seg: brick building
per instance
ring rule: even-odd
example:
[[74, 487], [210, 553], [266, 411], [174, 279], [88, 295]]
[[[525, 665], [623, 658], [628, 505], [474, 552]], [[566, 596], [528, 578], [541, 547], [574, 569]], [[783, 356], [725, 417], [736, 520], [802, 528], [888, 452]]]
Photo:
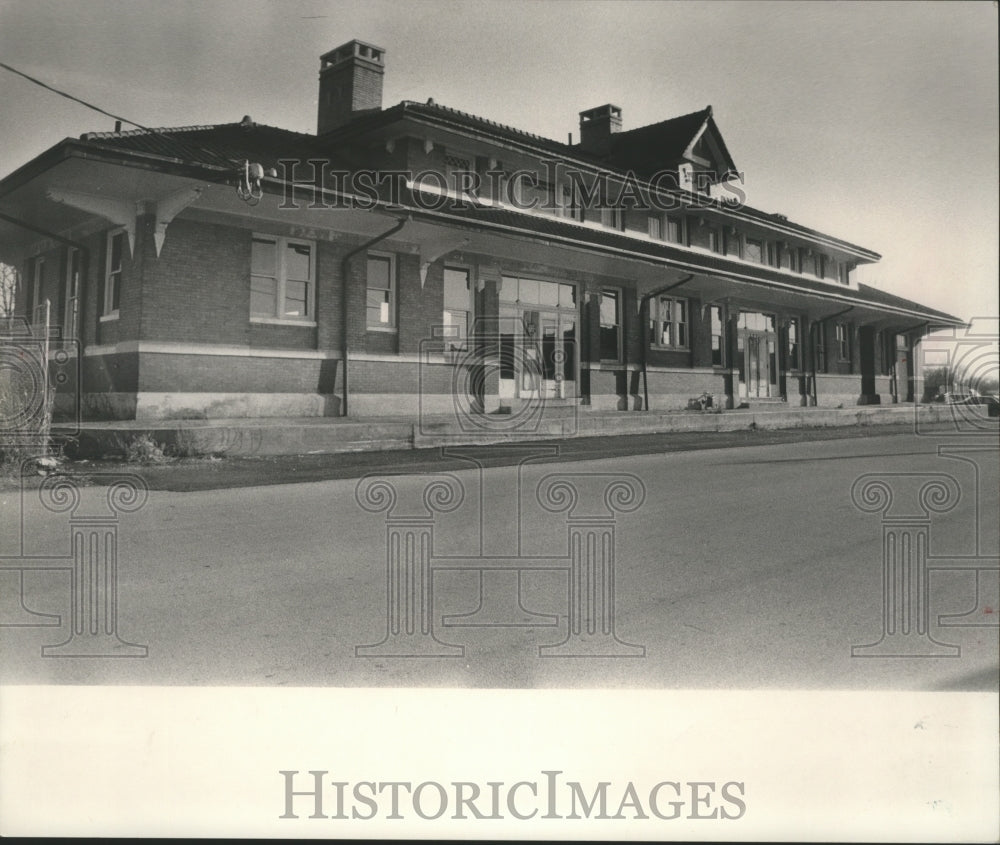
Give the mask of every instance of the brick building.
[[45, 313], [75, 345], [80, 381], [70, 380], [88, 419], [152, 419], [256, 416], [389, 415], [453, 409], [456, 402], [487, 413], [537, 399], [619, 410], [682, 408], [702, 393], [728, 408], [751, 404], [844, 406], [914, 400], [913, 348], [929, 330], [963, 324], [954, 317], [856, 282], [854, 268], [880, 259], [870, 250], [745, 205], [736, 168], [710, 109], [626, 131], [620, 107], [609, 104], [581, 112], [579, 142], [558, 143], [428, 101], [381, 108], [385, 50], [354, 40], [320, 58], [318, 133], [306, 135], [253, 123], [92, 133], [64, 140], [0, 181], [0, 259], [21, 269], [18, 309], [37, 325]]

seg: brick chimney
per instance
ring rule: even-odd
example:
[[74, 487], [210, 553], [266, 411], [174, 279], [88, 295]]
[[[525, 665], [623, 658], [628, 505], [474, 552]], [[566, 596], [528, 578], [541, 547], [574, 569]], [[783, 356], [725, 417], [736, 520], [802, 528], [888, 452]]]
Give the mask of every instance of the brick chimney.
[[622, 109], [616, 105], [606, 104], [579, 113], [580, 127], [580, 146], [585, 151], [600, 155], [608, 152], [610, 147], [610, 136], [621, 131], [622, 123]]
[[385, 49], [357, 40], [353, 40], [321, 56], [317, 134], [322, 135], [346, 124], [358, 115], [381, 109], [383, 84]]

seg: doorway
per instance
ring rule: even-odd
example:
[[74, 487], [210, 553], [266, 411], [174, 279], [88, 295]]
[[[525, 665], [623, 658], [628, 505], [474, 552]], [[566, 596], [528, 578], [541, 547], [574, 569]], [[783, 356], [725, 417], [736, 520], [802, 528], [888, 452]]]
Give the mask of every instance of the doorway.
[[737, 359], [739, 370], [739, 397], [744, 400], [775, 398], [779, 395], [777, 380], [777, 336], [775, 315], [758, 312], [741, 311], [738, 318], [737, 337]]

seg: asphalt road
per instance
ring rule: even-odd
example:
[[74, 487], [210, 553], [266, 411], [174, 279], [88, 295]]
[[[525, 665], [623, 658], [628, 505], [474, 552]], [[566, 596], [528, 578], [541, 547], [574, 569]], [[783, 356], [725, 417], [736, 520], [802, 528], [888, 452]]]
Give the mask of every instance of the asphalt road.
[[[456, 647], [449, 657], [356, 656], [356, 646], [381, 642], [387, 629], [386, 514], [363, 509], [356, 499], [356, 478], [183, 492], [153, 489], [143, 509], [120, 517], [117, 633], [123, 640], [149, 647], [146, 658], [42, 658], [41, 647], [67, 639], [72, 590], [68, 571], [31, 571], [24, 574], [24, 603], [33, 612], [60, 615], [60, 627], [12, 627], [11, 622], [31, 621], [17, 605], [17, 573], [0, 572], [0, 651], [3, 683], [367, 686], [994, 690], [998, 682], [997, 575], [985, 572], [978, 585], [971, 571], [932, 571], [928, 587], [930, 636], [959, 650], [955, 657], [852, 657], [852, 646], [876, 642], [882, 634], [882, 522], [879, 514], [863, 513], [851, 502], [851, 486], [863, 473], [888, 473], [900, 508], [916, 473], [950, 473], [962, 497], [956, 507], [931, 519], [931, 555], [970, 555], [981, 554], [997, 555], [998, 452], [979, 454], [979, 486], [972, 465], [938, 455], [938, 446], [961, 438], [896, 435], [613, 456], [567, 462], [496, 460], [481, 472], [455, 455], [445, 465], [462, 490], [463, 503], [434, 522], [434, 555], [507, 561], [484, 576], [474, 569], [434, 569], [432, 627], [436, 640]], [[637, 478], [646, 495], [641, 507], [615, 516], [615, 627], [619, 641], [642, 647], [642, 656], [579, 656], [539, 656], [539, 648], [567, 639], [568, 573], [566, 568], [531, 568], [523, 558], [544, 556], [551, 562], [567, 555], [567, 514], [542, 508], [534, 490], [552, 473], [565, 475], [578, 496], [574, 517], [600, 512], [610, 475]], [[59, 556], [67, 553], [69, 518], [41, 509], [35, 492], [27, 492], [24, 516], [25, 554]], [[434, 460], [395, 467], [383, 457], [369, 468], [392, 477], [397, 517], [419, 506]], [[1, 556], [18, 552], [19, 493], [0, 492]], [[940, 626], [938, 616], [972, 611], [980, 627]], [[85, 488], [80, 514], [100, 507], [105, 488]], [[446, 625], [443, 618], [472, 613], [483, 603], [474, 625]], [[519, 556], [522, 568], [519, 602], [512, 560]]]

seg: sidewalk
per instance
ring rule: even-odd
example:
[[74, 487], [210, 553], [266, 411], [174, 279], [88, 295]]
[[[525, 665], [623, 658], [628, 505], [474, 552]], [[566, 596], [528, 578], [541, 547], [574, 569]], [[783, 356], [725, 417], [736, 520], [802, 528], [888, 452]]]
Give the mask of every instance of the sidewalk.
[[[146, 437], [175, 454], [183, 456], [255, 456], [308, 455], [435, 448], [441, 446], [512, 444], [545, 440], [642, 434], [742, 431], [855, 426], [956, 425], [956, 419], [950, 406], [909, 405], [863, 406], [840, 409], [816, 408], [787, 408], [779, 410], [734, 410], [718, 413], [691, 411], [662, 412], [618, 411], [593, 411], [586, 407], [544, 407], [534, 417], [482, 416], [461, 419], [456, 415], [390, 418], [320, 417], [150, 421], [110, 421], [81, 423], [70, 455], [86, 458], [110, 456], [134, 439]], [[56, 434], [73, 434], [72, 428], [58, 424], [52, 428]]]

